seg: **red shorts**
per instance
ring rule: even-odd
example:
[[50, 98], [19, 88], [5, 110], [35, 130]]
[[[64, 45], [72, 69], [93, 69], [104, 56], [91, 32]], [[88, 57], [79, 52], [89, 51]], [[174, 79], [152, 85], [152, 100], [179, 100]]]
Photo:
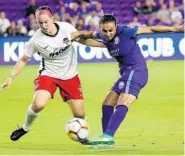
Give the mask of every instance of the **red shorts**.
[[83, 96], [80, 81], [78, 75], [76, 75], [76, 76], [72, 78], [67, 80], [63, 80], [55, 78], [54, 78], [47, 76], [38, 76], [34, 81], [35, 91], [40, 90], [47, 90], [51, 95], [53, 99], [54, 95], [54, 94], [58, 86], [59, 87], [60, 93], [60, 94], [65, 102], [66, 101], [72, 99], [83, 99]]

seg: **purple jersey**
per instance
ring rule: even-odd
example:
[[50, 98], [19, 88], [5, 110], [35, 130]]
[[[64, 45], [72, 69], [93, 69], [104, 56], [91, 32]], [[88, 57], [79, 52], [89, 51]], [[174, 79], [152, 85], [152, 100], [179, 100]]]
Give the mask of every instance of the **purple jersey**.
[[125, 71], [128, 69], [140, 69], [147, 68], [146, 66], [146, 62], [140, 50], [139, 46], [136, 41], [136, 36], [138, 28], [137, 26], [131, 26], [133, 27], [127, 26], [117, 26], [117, 29], [115, 37], [111, 40], [109, 41], [105, 40], [101, 34], [99, 33], [96, 34], [96, 39], [104, 43], [108, 50], [110, 55], [117, 60], [118, 64], [119, 62], [120, 74], [122, 75], [124, 71]]
[[116, 82], [112, 88], [112, 90], [119, 94], [122, 93], [131, 94], [135, 96], [137, 98], [139, 94], [141, 89], [147, 84], [148, 78], [148, 70], [146, 64], [146, 62], [144, 58], [136, 41], [136, 36], [138, 28], [137, 26], [132, 27], [126, 26], [118, 26], [117, 29], [115, 37], [110, 41], [108, 41], [102, 37], [100, 33], [96, 33], [96, 39], [104, 43], [108, 50], [110, 55], [114, 58], [116, 59], [119, 64], [120, 72], [121, 76]]

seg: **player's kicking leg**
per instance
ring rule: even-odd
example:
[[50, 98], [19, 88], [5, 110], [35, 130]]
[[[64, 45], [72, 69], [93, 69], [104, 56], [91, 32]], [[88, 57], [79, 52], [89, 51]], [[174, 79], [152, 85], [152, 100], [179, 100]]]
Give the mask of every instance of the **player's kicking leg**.
[[29, 106], [26, 117], [24, 125], [20, 128], [12, 132], [12, 133], [10, 137], [10, 138], [12, 141], [16, 141], [18, 140], [30, 130], [32, 125], [34, 121], [37, 117], [40, 111], [44, 108], [48, 101], [51, 97], [51, 95], [48, 91], [44, 90], [39, 90], [35, 92], [35, 94], [32, 105]]
[[[136, 98], [136, 97], [130, 94], [125, 94], [121, 93], [117, 103], [116, 109], [115, 111], [110, 118], [108, 125], [103, 135], [99, 137], [95, 138], [91, 140], [90, 140], [89, 144], [92, 145], [114, 145], [115, 141], [114, 140], [114, 135], [117, 130], [124, 119], [125, 118], [128, 111], [128, 108], [131, 104]], [[125, 104], [122, 104], [123, 103]]]
[[107, 95], [103, 103], [102, 108], [102, 127], [103, 135], [101, 136], [90, 140], [89, 144], [94, 145], [96, 145], [100, 143], [100, 144], [104, 141], [102, 140], [106, 140], [105, 143], [105, 144], [110, 145], [114, 145], [114, 137], [107, 135], [105, 133], [109, 123], [110, 119], [114, 112], [114, 108], [116, 105], [119, 98], [119, 94], [114, 91], [110, 91]]
[[96, 138], [90, 141], [90, 144], [114, 144], [114, 136], [116, 132], [120, 125], [124, 120], [128, 111], [128, 109], [138, 96], [140, 92], [141, 88], [143, 88], [146, 84], [148, 80], [148, 72], [146, 69], [142, 70], [144, 69], [140, 70], [134, 71], [129, 71], [125, 73], [122, 77], [117, 80], [112, 89], [112, 91], [113, 91], [119, 94], [119, 98], [116, 105], [114, 113], [112, 114], [110, 118], [106, 129], [104, 132], [103, 136]]

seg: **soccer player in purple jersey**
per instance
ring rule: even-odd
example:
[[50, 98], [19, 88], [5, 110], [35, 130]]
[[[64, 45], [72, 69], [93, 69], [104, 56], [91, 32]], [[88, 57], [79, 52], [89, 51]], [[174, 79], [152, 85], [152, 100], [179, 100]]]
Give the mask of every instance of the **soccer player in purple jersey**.
[[184, 32], [184, 26], [175, 26], [177, 27], [169, 26], [153, 26], [149, 27], [127, 26], [122, 26], [118, 25], [114, 16], [110, 14], [106, 14], [101, 17], [99, 25], [100, 29], [99, 33], [95, 33], [94, 39], [89, 39], [85, 41], [87, 45], [91, 46], [100, 47], [105, 47], [108, 49], [109, 53], [112, 57], [116, 59], [119, 65], [119, 71], [121, 76], [116, 82], [112, 88], [107, 95], [103, 102], [102, 109], [102, 125], [103, 135], [97, 138], [90, 140], [90, 145], [105, 144], [114, 145], [114, 137], [115, 133], [119, 127], [122, 122], [125, 118], [129, 108], [131, 105], [137, 98], [142, 88], [147, 84], [148, 78], [148, 71], [147, 67], [146, 62], [136, 41], [136, 35], [144, 33], [167, 32]]

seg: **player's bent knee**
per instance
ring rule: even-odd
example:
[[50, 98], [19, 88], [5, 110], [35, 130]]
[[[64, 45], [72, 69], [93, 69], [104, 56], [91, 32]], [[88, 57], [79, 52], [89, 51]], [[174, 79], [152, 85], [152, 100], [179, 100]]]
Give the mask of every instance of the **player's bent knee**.
[[37, 113], [44, 109], [45, 105], [46, 107], [47, 101], [43, 100], [37, 98], [36, 100], [35, 98], [32, 104], [32, 107], [33, 111]]
[[115, 106], [116, 105], [119, 98], [119, 96], [116, 92], [112, 91], [110, 91], [107, 95], [104, 101], [103, 100], [103, 105]]
[[32, 103], [32, 107], [33, 111], [38, 112], [39, 112], [43, 109], [44, 109], [45, 106], [51, 97], [51, 95], [48, 91], [44, 90], [39, 90], [35, 92], [34, 98]]
[[129, 107], [135, 100], [137, 98], [133, 95], [129, 94], [120, 94], [119, 101], [118, 99], [117, 105], [119, 105], [123, 104]]
[[34, 102], [33, 101], [32, 106], [33, 111], [37, 113], [43, 110], [46, 104], [45, 104], [41, 102], [40, 103], [38, 102]]

